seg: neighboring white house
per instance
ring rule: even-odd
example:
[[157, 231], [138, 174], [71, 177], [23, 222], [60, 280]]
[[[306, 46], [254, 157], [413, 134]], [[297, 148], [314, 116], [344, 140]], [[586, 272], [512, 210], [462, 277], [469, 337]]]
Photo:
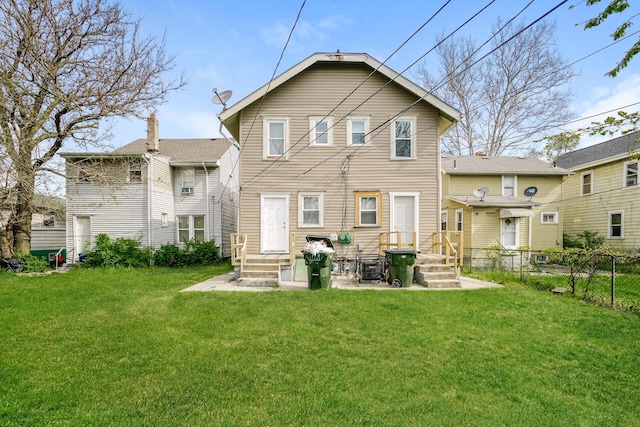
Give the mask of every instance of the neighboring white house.
[[181, 245], [187, 240], [207, 241], [214, 240], [220, 248], [222, 257], [230, 256], [230, 233], [236, 232], [237, 214], [237, 180], [235, 172], [239, 149], [233, 142], [225, 139], [158, 139], [158, 121], [153, 114], [148, 121], [147, 138], [136, 140], [112, 152], [106, 153], [61, 153], [66, 160], [67, 229], [66, 242], [69, 259], [78, 259], [78, 254], [90, 247], [97, 234], [105, 233], [112, 238], [125, 237], [139, 240], [143, 246], [158, 247], [166, 242]]

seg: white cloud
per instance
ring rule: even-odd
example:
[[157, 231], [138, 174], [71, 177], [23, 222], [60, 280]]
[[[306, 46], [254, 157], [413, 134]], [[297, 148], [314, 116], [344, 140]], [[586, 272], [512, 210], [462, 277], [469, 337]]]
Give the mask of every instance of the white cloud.
[[[622, 110], [628, 112], [638, 111], [640, 107], [637, 103], [640, 101], [640, 74], [633, 74], [624, 78], [612, 80], [610, 85], [605, 85], [595, 86], [582, 93], [583, 99], [575, 108], [581, 118], [582, 116], [587, 119], [571, 124], [573, 128], [585, 127], [590, 125], [590, 123], [596, 121], [601, 122], [607, 117], [612, 116], [616, 116], [618, 111]], [[587, 137], [583, 136], [580, 146], [583, 147], [587, 146], [610, 139], [611, 137], [605, 136]]]

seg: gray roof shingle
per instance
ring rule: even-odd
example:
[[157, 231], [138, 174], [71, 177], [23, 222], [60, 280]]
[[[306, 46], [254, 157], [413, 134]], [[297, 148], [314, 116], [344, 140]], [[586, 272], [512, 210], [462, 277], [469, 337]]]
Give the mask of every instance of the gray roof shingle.
[[[210, 138], [199, 138], [195, 139], [160, 139], [158, 154], [169, 157], [172, 163], [216, 162], [226, 151], [230, 147], [230, 143], [223, 138], [212, 139]], [[147, 152], [147, 138], [140, 138], [113, 151], [114, 154], [142, 154]]]
[[562, 168], [570, 168], [603, 160], [626, 154], [636, 150], [640, 150], [640, 131], [636, 131], [604, 142], [580, 149], [559, 156], [555, 163]]

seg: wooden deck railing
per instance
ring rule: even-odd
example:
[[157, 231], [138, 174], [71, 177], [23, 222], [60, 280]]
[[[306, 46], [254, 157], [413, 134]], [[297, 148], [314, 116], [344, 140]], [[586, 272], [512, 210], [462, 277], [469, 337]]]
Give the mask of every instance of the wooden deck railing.
[[[394, 232], [388, 232], [380, 233], [380, 253], [383, 254], [385, 249], [389, 249], [394, 247], [398, 248], [403, 247], [411, 247], [415, 249], [417, 248], [416, 236], [416, 232], [405, 232], [398, 231]], [[402, 241], [402, 234], [412, 233], [412, 237], [411, 241]]]

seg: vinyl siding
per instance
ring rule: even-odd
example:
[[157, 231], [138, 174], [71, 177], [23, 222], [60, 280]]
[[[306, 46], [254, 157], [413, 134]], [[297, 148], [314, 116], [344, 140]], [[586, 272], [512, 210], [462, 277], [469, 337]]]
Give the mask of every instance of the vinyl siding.
[[[531, 186], [538, 187], [538, 192], [531, 200], [540, 204], [531, 208], [534, 214], [529, 225], [529, 218], [520, 218], [520, 246], [538, 250], [550, 247], [556, 247], [562, 242], [563, 228], [562, 213], [563, 181], [566, 177], [558, 175], [517, 175], [517, 194], [519, 198], [528, 198], [522, 194], [524, 189]], [[465, 246], [471, 248], [481, 248], [500, 242], [500, 228], [499, 207], [481, 208], [475, 207], [465, 207], [464, 216], [464, 238]], [[488, 187], [490, 195], [500, 195], [502, 191], [502, 175], [489, 176], [451, 175], [446, 174], [442, 180], [447, 183], [448, 193], [444, 192], [443, 209], [448, 212], [449, 230], [453, 230], [455, 209], [459, 209], [465, 205], [447, 199], [445, 195], [471, 195], [474, 189], [481, 187]], [[543, 212], [558, 212], [558, 224], [541, 224], [541, 216]], [[529, 226], [531, 230], [531, 241], [529, 241]], [[471, 224], [468, 228], [468, 220]]]
[[219, 196], [217, 199], [217, 203], [220, 214], [222, 231], [221, 229], [222, 239], [220, 243], [222, 252], [222, 256], [226, 258], [231, 256], [230, 243], [230, 234], [237, 232], [238, 212], [238, 182], [237, 177], [239, 150], [236, 146], [231, 146], [224, 155], [220, 158], [219, 163], [220, 167], [219, 172]]
[[[391, 145], [391, 132], [388, 123], [392, 116], [416, 101], [416, 97], [393, 83], [363, 105], [359, 106], [369, 96], [388, 82], [377, 74], [368, 79], [355, 93], [333, 111], [333, 147], [309, 147], [309, 116], [324, 116], [369, 75], [370, 69], [348, 64], [338, 67], [328, 64], [317, 64], [271, 92], [262, 105], [259, 116], [285, 116], [289, 117], [290, 131], [288, 160], [263, 160], [263, 124], [260, 118], [253, 124], [258, 108], [257, 102], [242, 111], [241, 127], [242, 155], [240, 166], [241, 206], [240, 231], [248, 235], [249, 253], [257, 253], [260, 249], [260, 194], [285, 193], [290, 196], [289, 231], [296, 233], [296, 248], [302, 248], [307, 234], [327, 234], [347, 231], [353, 234], [353, 244], [335, 248], [346, 256], [353, 255], [356, 244], [362, 244], [366, 253], [378, 253], [379, 234], [390, 230], [390, 203], [389, 192], [419, 192], [420, 248], [431, 248], [433, 230], [437, 230], [439, 222], [438, 197], [439, 178], [438, 163], [438, 110], [423, 102], [411, 108], [402, 116], [416, 118], [417, 159], [390, 161]], [[380, 191], [382, 198], [382, 215], [380, 227], [355, 227], [355, 191]], [[324, 192], [324, 228], [298, 228], [298, 192]], [[369, 117], [372, 132], [370, 146], [347, 147], [346, 120], [339, 121], [345, 115]]]
[[[594, 231], [606, 238], [606, 244], [612, 248], [625, 250], [636, 249], [640, 246], [640, 187], [624, 188], [624, 168], [625, 160], [607, 164], [583, 169], [575, 168], [575, 173], [567, 181], [565, 188], [563, 206], [564, 216], [563, 223], [565, 233], [575, 238], [579, 234], [585, 231]], [[624, 239], [608, 239], [608, 219], [611, 211], [624, 211]], [[593, 169], [593, 194], [582, 196], [580, 190], [582, 173]]]

